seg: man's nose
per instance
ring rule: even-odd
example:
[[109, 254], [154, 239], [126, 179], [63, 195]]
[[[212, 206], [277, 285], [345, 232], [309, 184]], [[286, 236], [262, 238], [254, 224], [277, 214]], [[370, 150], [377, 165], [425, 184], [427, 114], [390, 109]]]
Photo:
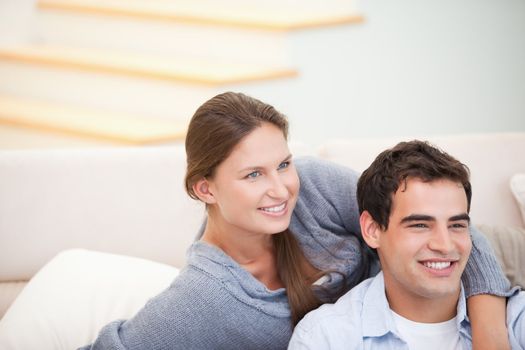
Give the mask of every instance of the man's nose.
[[438, 251], [444, 253], [449, 253], [453, 248], [453, 244], [451, 236], [449, 231], [447, 225], [438, 225], [433, 232], [431, 239], [429, 243], [429, 247], [431, 250]]

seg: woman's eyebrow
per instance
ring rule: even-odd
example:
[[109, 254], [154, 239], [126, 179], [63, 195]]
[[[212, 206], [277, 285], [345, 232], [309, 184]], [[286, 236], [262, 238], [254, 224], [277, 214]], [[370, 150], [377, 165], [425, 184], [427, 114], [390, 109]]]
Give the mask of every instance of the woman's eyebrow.
[[[255, 166], [249, 166], [245, 167], [237, 172], [241, 173], [247, 171], [260, 170], [265, 168], [262, 166], [257, 166], [253, 165]], [[292, 154], [291, 153], [287, 155], [280, 163], [287, 161], [288, 161], [292, 158]]]

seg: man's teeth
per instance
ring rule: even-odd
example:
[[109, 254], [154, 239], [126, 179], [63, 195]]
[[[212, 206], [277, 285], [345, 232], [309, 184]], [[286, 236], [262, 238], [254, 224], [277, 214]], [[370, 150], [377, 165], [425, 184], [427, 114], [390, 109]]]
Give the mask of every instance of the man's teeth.
[[423, 265], [427, 267], [432, 269], [441, 270], [447, 268], [451, 265], [451, 262], [424, 262]]
[[284, 210], [285, 206], [286, 203], [284, 203], [278, 206], [265, 208], [261, 208], [261, 210], [268, 212], [279, 212], [283, 210]]

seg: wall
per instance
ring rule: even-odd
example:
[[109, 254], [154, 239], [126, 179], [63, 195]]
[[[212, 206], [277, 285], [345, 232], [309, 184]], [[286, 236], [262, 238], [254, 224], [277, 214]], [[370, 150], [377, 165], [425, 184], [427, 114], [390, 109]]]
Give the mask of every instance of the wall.
[[[331, 39], [322, 33], [313, 34], [323, 37], [325, 43], [295, 53], [307, 57], [304, 68], [318, 64], [327, 64], [327, 70], [306, 72], [303, 79], [311, 81], [283, 99], [275, 101], [292, 120], [292, 136], [295, 140], [321, 143], [325, 138], [338, 137], [401, 136], [496, 131], [525, 131], [525, 0], [473, 0], [451, 1], [406, 0], [390, 1], [367, 0], [359, 2], [359, 8], [366, 18], [365, 23], [329, 35], [341, 43], [337, 48], [329, 47]], [[307, 40], [312, 34], [305, 34], [295, 40]], [[347, 68], [339, 71], [330, 68], [339, 65]]]
[[[290, 61], [301, 70], [299, 79], [274, 83], [262, 83], [238, 88], [274, 105], [290, 117], [292, 141], [304, 142], [315, 146], [332, 137], [406, 136], [496, 131], [525, 131], [525, 0], [464, 0], [460, 1], [400, 0], [394, 1], [362, 0], [357, 3], [358, 11], [366, 17], [364, 23], [345, 27], [303, 31], [292, 34], [289, 39]], [[0, 0], [0, 43], [22, 41], [26, 40], [31, 32], [31, 13], [34, 0]]]
[[33, 15], [34, 11], [34, 4], [36, 0], [0, 0], [0, 44], [10, 44], [27, 40], [31, 37]]

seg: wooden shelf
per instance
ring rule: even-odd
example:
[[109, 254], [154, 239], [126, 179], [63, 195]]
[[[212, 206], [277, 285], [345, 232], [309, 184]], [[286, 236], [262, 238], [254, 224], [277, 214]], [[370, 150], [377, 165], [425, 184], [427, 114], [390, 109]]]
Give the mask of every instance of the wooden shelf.
[[57, 132], [73, 136], [82, 137], [133, 145], [162, 143], [183, 140], [186, 132], [186, 123], [180, 122], [163, 120], [90, 110], [38, 101], [34, 101], [15, 97], [0, 95], [0, 124], [19, 126], [46, 132]]
[[185, 60], [173, 58], [139, 54], [115, 52], [102, 50], [38, 45], [20, 45], [0, 48], [0, 60], [7, 60], [22, 63], [43, 65], [69, 69], [75, 69], [143, 78], [212, 86], [294, 77], [297, 75], [297, 71], [289, 68], [267, 67], [261, 64], [232, 64], [217, 62], [210, 62], [194, 60]]
[[328, 12], [310, 11], [300, 8], [296, 8], [292, 11], [284, 11], [280, 8], [270, 9], [266, 8], [260, 9], [249, 8], [249, 4], [245, 4], [244, 8], [240, 6], [230, 7], [218, 5], [218, 2], [188, 1], [173, 1], [145, 0], [126, 1], [118, 0], [38, 0], [38, 8], [45, 10], [55, 10], [79, 12], [91, 14], [132, 17], [145, 19], [192, 23], [202, 25], [215, 25], [246, 28], [283, 31], [359, 23], [363, 21], [363, 16], [356, 14], [341, 14], [336, 11]]

